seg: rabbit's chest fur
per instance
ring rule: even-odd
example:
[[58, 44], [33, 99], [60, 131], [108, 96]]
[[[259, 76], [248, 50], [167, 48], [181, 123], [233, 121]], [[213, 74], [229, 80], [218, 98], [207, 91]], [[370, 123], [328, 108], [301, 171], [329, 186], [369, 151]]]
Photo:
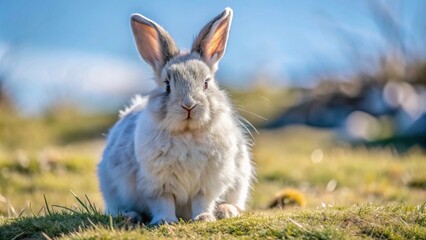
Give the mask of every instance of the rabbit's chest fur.
[[173, 194], [177, 202], [185, 204], [199, 192], [201, 191], [206, 194], [210, 191], [223, 192], [225, 188], [231, 181], [233, 162], [228, 160], [233, 158], [237, 152], [236, 141], [233, 136], [228, 134], [224, 135], [214, 134], [209, 134], [205, 132], [187, 132], [174, 135], [166, 134], [153, 135], [148, 133], [151, 129], [148, 124], [144, 123], [143, 127], [138, 129], [140, 137], [136, 136], [136, 142], [135, 146], [137, 161], [141, 166], [138, 178], [139, 180], [139, 185], [144, 186], [143, 191], [150, 195], [157, 195], [164, 192]]

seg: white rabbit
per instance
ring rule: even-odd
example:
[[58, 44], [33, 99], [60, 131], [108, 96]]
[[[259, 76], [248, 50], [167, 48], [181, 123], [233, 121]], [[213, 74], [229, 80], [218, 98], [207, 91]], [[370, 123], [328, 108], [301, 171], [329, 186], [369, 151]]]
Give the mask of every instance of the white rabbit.
[[138, 14], [131, 15], [131, 25], [138, 50], [144, 60], [151, 65], [155, 73], [157, 87], [146, 97], [140, 97], [133, 101], [133, 105], [121, 113], [121, 118], [110, 131], [102, 160], [98, 166], [98, 172], [101, 190], [105, 201], [106, 213], [113, 215], [123, 214], [133, 220], [141, 220], [141, 216], [149, 216], [152, 225], [177, 222], [179, 217], [186, 220], [212, 221], [223, 218], [234, 217], [244, 210], [251, 183], [254, 177], [250, 151], [250, 144], [226, 93], [217, 86], [214, 76], [218, 63], [225, 51], [232, 18], [232, 10], [228, 7], [203, 28], [195, 40], [189, 53], [180, 52], [170, 35], [161, 27], [151, 20]]

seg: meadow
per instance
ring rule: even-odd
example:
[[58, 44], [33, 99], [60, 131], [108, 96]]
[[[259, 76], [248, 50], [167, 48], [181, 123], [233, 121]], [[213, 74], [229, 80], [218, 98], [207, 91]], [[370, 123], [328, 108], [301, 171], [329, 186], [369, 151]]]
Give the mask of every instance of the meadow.
[[[26, 239], [30, 238], [49, 239], [95, 239], [212, 238], [216, 239], [255, 238], [355, 239], [359, 238], [388, 239], [421, 239], [426, 237], [426, 156], [424, 150], [415, 147], [402, 154], [395, 151], [392, 147], [370, 148], [361, 145], [353, 146], [336, 140], [334, 133], [328, 130], [297, 126], [281, 129], [252, 131], [255, 141], [253, 153], [258, 181], [254, 183], [247, 213], [240, 217], [209, 223], [182, 223], [154, 228], [130, 223], [121, 217], [113, 218], [102, 214], [103, 205], [96, 175], [96, 165], [100, 158], [104, 144], [105, 135], [118, 116], [114, 114], [89, 116], [82, 114], [70, 107], [53, 109], [51, 113], [36, 118], [23, 118], [8, 106], [0, 106], [0, 239]], [[243, 116], [258, 125], [275, 114], [271, 106], [281, 108], [291, 103], [293, 94], [287, 92], [285, 100], [279, 101], [282, 92], [269, 93], [267, 97], [258, 97], [266, 94], [261, 91], [252, 94], [233, 93], [233, 98]], [[282, 208], [268, 209], [276, 197]]]

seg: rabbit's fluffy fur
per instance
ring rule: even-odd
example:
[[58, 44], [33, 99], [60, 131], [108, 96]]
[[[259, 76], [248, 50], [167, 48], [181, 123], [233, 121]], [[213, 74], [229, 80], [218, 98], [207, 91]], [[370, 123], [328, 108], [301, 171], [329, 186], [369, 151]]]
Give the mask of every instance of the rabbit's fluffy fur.
[[250, 151], [250, 143], [243, 132], [237, 115], [224, 91], [220, 90], [214, 78], [218, 62], [224, 54], [233, 12], [228, 8], [203, 28], [194, 43], [190, 53], [181, 53], [167, 32], [154, 22], [138, 14], [132, 15], [131, 23], [138, 49], [144, 60], [152, 66], [158, 86], [146, 97], [137, 97], [129, 108], [120, 113], [121, 118], [110, 131], [102, 160], [98, 166], [100, 186], [105, 201], [106, 213], [114, 216], [122, 214], [134, 220], [141, 220], [141, 216], [149, 216], [151, 224], [174, 223], [180, 218], [187, 220], [212, 221], [216, 219], [236, 216], [245, 209], [245, 205], [253, 175]]

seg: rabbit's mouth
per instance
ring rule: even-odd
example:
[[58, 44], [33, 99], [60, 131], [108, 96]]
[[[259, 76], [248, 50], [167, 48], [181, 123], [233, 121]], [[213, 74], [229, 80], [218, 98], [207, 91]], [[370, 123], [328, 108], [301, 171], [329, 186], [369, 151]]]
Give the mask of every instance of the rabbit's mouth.
[[190, 113], [188, 110], [187, 117], [186, 116], [185, 121], [191, 120], [192, 119], [190, 115]]
[[184, 124], [193, 126], [194, 128], [197, 124], [198, 127], [199, 124], [197, 120], [190, 116], [189, 116], [183, 120]]
[[180, 124], [174, 129], [178, 131], [179, 132], [190, 132], [198, 130], [202, 128], [203, 126], [203, 122], [198, 119], [191, 114], [191, 115], [186, 117], [185, 119], [181, 120]]
[[197, 105], [190, 108], [185, 108], [181, 106], [177, 107], [175, 106], [174, 110], [176, 114], [172, 115], [172, 114], [166, 116], [163, 121], [165, 125], [170, 131], [175, 132], [185, 132], [203, 129], [207, 126], [210, 119], [209, 111], [201, 105], [197, 104]]
[[198, 104], [194, 104], [194, 105], [188, 107], [188, 106], [181, 105], [183, 106], [181, 106], [184, 110], [187, 115], [185, 119], [185, 120], [189, 120], [193, 118], [191, 118], [191, 113], [192, 111], [192, 116], [194, 116], [194, 112], [196, 111], [193, 111], [195, 107], [196, 109], [197, 105]]

